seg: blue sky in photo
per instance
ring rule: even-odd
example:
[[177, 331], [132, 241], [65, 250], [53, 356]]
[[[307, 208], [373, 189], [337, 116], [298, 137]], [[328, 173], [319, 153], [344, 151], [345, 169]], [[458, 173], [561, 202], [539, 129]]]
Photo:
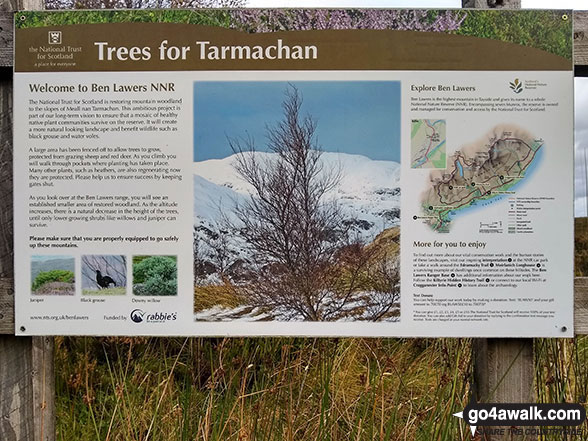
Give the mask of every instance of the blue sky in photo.
[[316, 138], [323, 151], [361, 154], [375, 160], [385, 160], [400, 161], [400, 83], [396, 81], [299, 81], [293, 82], [266, 81], [197, 82], [194, 86], [194, 160], [220, 159], [233, 154], [226, 137], [235, 138], [253, 136], [257, 151], [266, 151], [266, 126], [273, 126], [283, 118], [282, 103], [289, 84], [295, 85], [302, 97], [302, 115], [310, 115], [317, 123]]
[[70, 259], [74, 260], [74, 256], [66, 255], [32, 255], [31, 257], [31, 261], [34, 262], [40, 262], [54, 260]]

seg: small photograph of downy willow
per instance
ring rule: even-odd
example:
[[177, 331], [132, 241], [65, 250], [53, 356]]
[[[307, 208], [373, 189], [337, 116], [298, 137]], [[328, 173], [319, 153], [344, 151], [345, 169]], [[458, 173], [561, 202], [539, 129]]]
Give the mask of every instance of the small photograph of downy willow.
[[127, 257], [120, 255], [84, 255], [81, 260], [82, 290], [82, 295], [125, 295], [127, 283]]
[[139, 296], [173, 296], [177, 295], [177, 256], [140, 255], [138, 256], [133, 256], [133, 294]]
[[59, 255], [35, 255], [31, 257], [31, 293], [35, 295], [75, 295], [75, 259], [73, 256]]

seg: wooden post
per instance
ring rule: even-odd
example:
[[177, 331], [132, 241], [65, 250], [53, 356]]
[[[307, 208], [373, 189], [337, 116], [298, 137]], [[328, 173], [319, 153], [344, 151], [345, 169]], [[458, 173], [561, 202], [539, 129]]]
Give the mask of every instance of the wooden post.
[[[473, 343], [474, 359], [474, 397], [479, 402], [514, 403], [535, 402], [533, 385], [534, 375], [533, 339], [493, 339], [475, 339]], [[473, 8], [506, 8], [517, 9], [521, 7], [520, 0], [462, 0], [462, 6]], [[527, 440], [534, 438], [509, 435], [483, 435], [486, 441]]]
[[473, 343], [474, 357], [474, 381], [477, 402], [515, 403], [535, 402], [533, 387], [534, 372], [533, 365], [533, 339], [496, 339], [475, 339]]
[[53, 354], [53, 337], [17, 338], [10, 335], [1, 335], [0, 343], [0, 440], [5, 441], [55, 441], [54, 373]]
[[[533, 339], [507, 339], [491, 338], [489, 339], [475, 339], [473, 343], [474, 363], [474, 396], [477, 402], [502, 403], [530, 403], [535, 402], [534, 386], [534, 372]], [[518, 436], [508, 433], [504, 435], [489, 435], [485, 434], [483, 439], [487, 441], [515, 441], [536, 439], [536, 437], [524, 436]]]
[[[530, 403], [535, 402], [534, 387], [534, 372], [533, 339], [505, 339], [491, 338], [489, 339], [475, 339], [473, 343], [474, 359], [474, 396], [477, 402], [502, 403]], [[487, 441], [514, 441], [535, 439], [538, 437], [518, 436], [508, 433], [504, 435], [489, 435], [485, 434], [483, 439]]]
[[[54, 370], [53, 356], [54, 346], [53, 337], [14, 337], [14, 330], [13, 233], [12, 131], [12, 13], [0, 16], [0, 335], [0, 352], [0, 441], [55, 441]], [[1, 0], [0, 9], [6, 11], [18, 9], [43, 9], [43, 0], [25, 0], [13, 1]]]
[[[13, 214], [12, 199], [13, 195], [12, 168], [12, 82], [10, 78], [11, 72], [11, 67], [0, 67], [0, 203], [0, 334], [14, 334], [14, 305], [13, 272], [13, 227]], [[4, 24], [0, 24], [0, 42], [4, 33]], [[0, 361], [2, 356], [0, 352]]]
[[574, 61], [575, 65], [583, 66], [585, 69], [588, 64], [588, 11], [579, 11], [574, 13]]
[[[534, 402], [536, 398], [534, 394], [534, 374], [533, 339], [475, 339], [473, 344], [474, 358], [474, 397], [481, 402]], [[574, 63], [576, 67], [588, 65], [588, 12], [574, 12]], [[588, 278], [576, 279], [575, 286], [575, 334], [588, 334]], [[493, 6], [489, 3], [499, 3], [492, 0], [462, 0], [463, 7], [483, 8]], [[524, 439], [523, 437], [514, 437], [508, 436], [486, 436], [485, 439], [494, 441]], [[520, 7], [520, 0], [512, 1], [505, 0], [494, 7]]]

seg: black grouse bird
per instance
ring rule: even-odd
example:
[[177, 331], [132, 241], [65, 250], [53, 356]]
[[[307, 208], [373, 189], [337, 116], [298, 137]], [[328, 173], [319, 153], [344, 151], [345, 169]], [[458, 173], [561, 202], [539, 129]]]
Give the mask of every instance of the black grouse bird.
[[111, 284], [115, 286], [116, 288], [116, 283], [110, 276], [106, 275], [107, 276], [102, 276], [100, 270], [96, 270], [96, 281], [100, 288], [108, 288]]

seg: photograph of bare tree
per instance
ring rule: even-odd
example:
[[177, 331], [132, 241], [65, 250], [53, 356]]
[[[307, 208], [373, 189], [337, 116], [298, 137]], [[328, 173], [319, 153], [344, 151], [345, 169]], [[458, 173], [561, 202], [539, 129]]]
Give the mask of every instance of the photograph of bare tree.
[[400, 130], [400, 84], [393, 81], [302, 82], [196, 82], [194, 89], [194, 276], [194, 312], [196, 321], [398, 321], [400, 317], [399, 254], [400, 192], [399, 182]]
[[83, 295], [125, 295], [127, 290], [127, 260], [125, 256], [119, 255], [84, 255], [81, 260], [82, 284], [82, 291]]

